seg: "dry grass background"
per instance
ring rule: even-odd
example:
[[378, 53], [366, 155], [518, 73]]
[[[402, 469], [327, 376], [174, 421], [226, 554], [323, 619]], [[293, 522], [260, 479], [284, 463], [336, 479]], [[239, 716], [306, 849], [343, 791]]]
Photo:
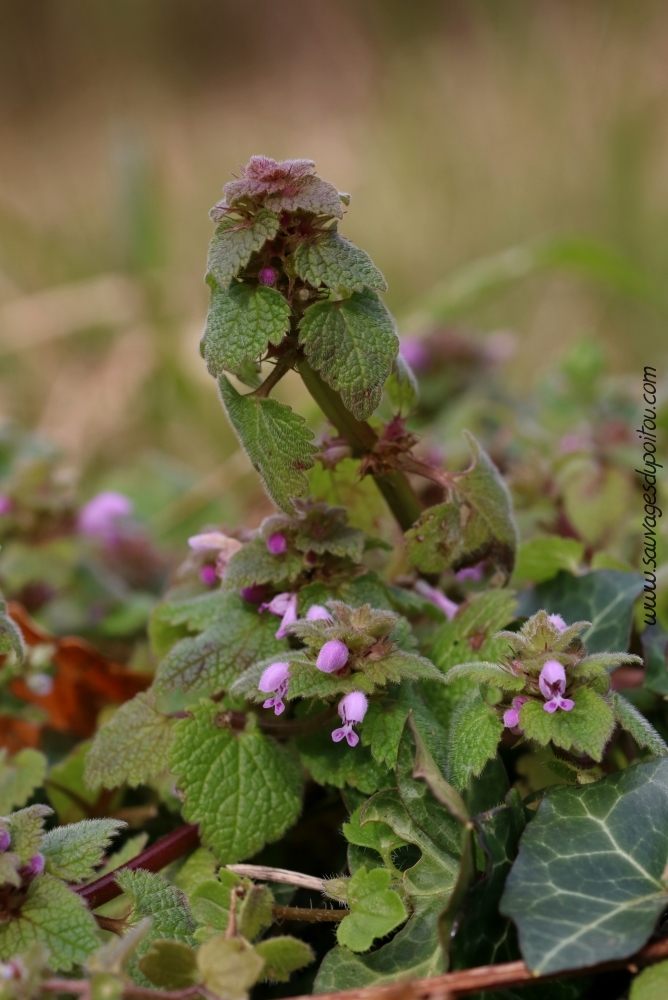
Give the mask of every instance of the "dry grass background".
[[[254, 154], [313, 157], [321, 173], [354, 196], [343, 231], [366, 247], [390, 280], [389, 306], [405, 317], [444, 275], [467, 262], [546, 235], [581, 233], [607, 241], [663, 286], [668, 269], [668, 7], [659, 0], [488, 0], [71, 0], [0, 1], [0, 416], [49, 437], [83, 473], [85, 485], [116, 484], [134, 493], [161, 533], [180, 533], [203, 518], [259, 516], [264, 504], [229, 431], [196, 349], [208, 299], [201, 277], [211, 225], [206, 214], [230, 172]], [[508, 376], [518, 391], [549, 369], [571, 341], [587, 332], [606, 341], [614, 368], [629, 372], [666, 354], [665, 316], [644, 302], [630, 302], [581, 280], [551, 274], [532, 278], [466, 317], [480, 329], [514, 328], [521, 345]], [[282, 392], [294, 402], [300, 386], [291, 382]]]

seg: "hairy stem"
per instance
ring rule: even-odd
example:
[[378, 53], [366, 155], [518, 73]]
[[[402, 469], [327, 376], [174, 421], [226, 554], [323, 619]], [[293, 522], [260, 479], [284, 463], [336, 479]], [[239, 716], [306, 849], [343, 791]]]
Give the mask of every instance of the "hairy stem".
[[272, 907], [272, 915], [275, 920], [279, 921], [286, 920], [293, 921], [316, 922], [341, 922], [350, 912], [347, 908], [338, 910], [327, 908], [315, 908], [283, 906], [277, 904]]
[[[347, 441], [356, 457], [362, 457], [372, 452], [378, 438], [372, 427], [365, 421], [359, 421], [346, 409], [338, 393], [329, 387], [320, 376], [304, 359], [297, 367], [306, 387], [325, 415], [336, 428], [340, 435]], [[402, 530], [407, 531], [419, 517], [422, 512], [422, 506], [404, 473], [394, 472], [387, 475], [374, 477], [374, 481], [386, 501]]]

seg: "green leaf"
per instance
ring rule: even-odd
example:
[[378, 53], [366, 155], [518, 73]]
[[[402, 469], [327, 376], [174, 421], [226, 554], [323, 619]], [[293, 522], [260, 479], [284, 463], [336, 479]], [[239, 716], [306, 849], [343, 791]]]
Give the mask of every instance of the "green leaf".
[[244, 545], [242, 549], [231, 558], [226, 567], [223, 585], [224, 589], [237, 591], [244, 587], [254, 584], [274, 583], [278, 589], [288, 590], [303, 569], [303, 559], [289, 551], [279, 556], [274, 556], [268, 551], [265, 539], [257, 537]]
[[197, 954], [197, 963], [201, 980], [206, 989], [225, 1000], [245, 1000], [249, 988], [260, 978], [264, 965], [264, 959], [249, 945], [239, 938], [225, 939], [222, 935], [213, 938], [201, 946]]
[[0, 925], [0, 959], [8, 959], [24, 951], [37, 942], [46, 946], [50, 953], [49, 966], [56, 971], [68, 971], [80, 964], [100, 945], [95, 919], [80, 896], [68, 888], [62, 881], [49, 875], [42, 875], [35, 878], [29, 886], [18, 917]]
[[380, 822], [373, 822], [361, 823], [361, 814], [363, 806], [359, 806], [350, 816], [349, 821], [343, 824], [342, 831], [349, 844], [375, 851], [379, 856], [378, 863], [379, 867], [382, 861], [389, 870], [394, 869], [393, 852], [406, 844], [387, 824]]
[[231, 423], [243, 447], [260, 476], [269, 495], [279, 508], [290, 514], [295, 514], [292, 498], [305, 496], [308, 491], [308, 481], [304, 472], [312, 467], [317, 449], [311, 442], [314, 436], [305, 423], [304, 419], [288, 406], [273, 399], [239, 394], [226, 377], [222, 374], [219, 380], [221, 397]]
[[520, 613], [529, 616], [544, 608], [552, 614], [559, 613], [568, 624], [578, 621], [590, 621], [592, 626], [580, 636], [590, 653], [612, 650], [626, 650], [629, 643], [634, 601], [642, 591], [644, 579], [641, 574], [611, 570], [596, 570], [576, 578], [563, 570], [553, 579], [537, 586], [522, 596]]
[[635, 765], [583, 787], [562, 787], [549, 791], [523, 835], [518, 856], [509, 875], [501, 904], [501, 913], [513, 919], [518, 928], [521, 951], [531, 971], [544, 974], [625, 958], [638, 950], [652, 934], [658, 917], [668, 904], [668, 894], [663, 880], [668, 859], [668, 761], [662, 758], [647, 764]]
[[265, 209], [260, 209], [250, 223], [246, 221], [234, 221], [228, 218], [220, 223], [211, 241], [208, 254], [207, 271], [222, 288], [227, 288], [232, 280], [249, 261], [253, 252], [261, 249], [266, 241], [274, 238], [279, 228], [279, 219], [274, 213]]
[[100, 864], [115, 835], [128, 824], [122, 821], [111, 819], [97, 819], [93, 820], [83, 820], [77, 823], [58, 827], [46, 833], [40, 849], [46, 860], [45, 871], [68, 882], [80, 882], [92, 876], [96, 867]]
[[344, 404], [360, 421], [371, 415], [380, 402], [384, 385], [391, 372], [393, 362], [398, 352], [398, 342], [393, 319], [374, 291], [354, 292], [351, 297], [340, 301], [325, 301], [309, 307], [301, 320], [299, 341], [310, 363], [330, 386], [341, 395]]
[[494, 709], [484, 701], [478, 690], [474, 690], [461, 700], [452, 713], [449, 732], [447, 755], [447, 779], [458, 791], [466, 788], [472, 777], [480, 775], [487, 761], [495, 757], [503, 726]]
[[[397, 770], [397, 778], [400, 795], [410, 815], [438, 844], [444, 827], [450, 827], [452, 831], [446, 849], [450, 849], [449, 844], [455, 844], [456, 834], [452, 824], [434, 805], [426, 794], [424, 786], [437, 802], [445, 808], [450, 817], [460, 824], [467, 825], [469, 821], [469, 812], [464, 801], [455, 788], [447, 782], [427, 746], [420, 732], [419, 724], [411, 711], [409, 723], [414, 745], [414, 754], [407, 730], [402, 745], [402, 758]], [[432, 833], [430, 829], [436, 820], [440, 826]]]
[[398, 690], [396, 699], [379, 702], [375, 701], [370, 703], [364, 719], [361, 735], [363, 745], [370, 746], [374, 759], [392, 769], [396, 766], [399, 744], [411, 703], [406, 694], [407, 685], [402, 685]]
[[337, 931], [337, 939], [340, 944], [355, 952], [363, 952], [369, 949], [376, 938], [384, 937], [407, 919], [408, 914], [399, 894], [390, 887], [392, 880], [392, 873], [385, 868], [377, 868], [368, 872], [363, 866], [352, 877], [348, 883], [348, 900], [350, 912], [339, 925]]
[[265, 966], [263, 972], [265, 978], [280, 982], [288, 982], [291, 973], [315, 961], [315, 956], [310, 946], [305, 942], [290, 936], [276, 936], [260, 942], [255, 947], [256, 953], [265, 960]]
[[253, 855], [265, 844], [277, 840], [296, 820], [301, 810], [302, 776], [298, 762], [288, 748], [264, 736], [257, 728], [248, 728], [241, 733], [225, 727], [225, 719], [220, 719], [220, 706], [204, 700], [192, 712], [192, 718], [181, 719], [176, 725], [174, 745], [171, 757], [172, 769], [186, 798], [182, 814], [188, 822], [199, 823], [203, 844], [211, 848], [221, 862], [232, 863]]
[[191, 945], [195, 944], [193, 934], [195, 926], [186, 897], [182, 891], [171, 884], [161, 875], [139, 869], [135, 871], [123, 868], [116, 876], [116, 882], [130, 901], [132, 908], [128, 920], [135, 924], [145, 917], [151, 917], [151, 927], [139, 944], [129, 965], [128, 972], [140, 985], [151, 985], [138, 969], [138, 962], [148, 951], [154, 941], [160, 939], [166, 939]]
[[0, 596], [0, 655], [13, 654], [19, 663], [23, 661], [25, 654], [25, 645], [22, 632], [18, 625], [12, 620], [8, 613], [6, 603]]
[[642, 972], [633, 979], [629, 996], [629, 1000], [664, 1000], [668, 993], [668, 961], [664, 961], [640, 971]]
[[614, 711], [620, 724], [633, 738], [639, 747], [648, 750], [656, 756], [661, 757], [668, 755], [668, 746], [655, 729], [636, 707], [619, 693], [615, 692], [613, 696]]
[[419, 389], [417, 380], [412, 370], [399, 353], [395, 359], [392, 371], [385, 385], [385, 390], [391, 402], [394, 412], [402, 416], [408, 416], [416, 407], [419, 401]]
[[290, 306], [280, 292], [275, 289], [261, 285], [253, 286], [236, 282], [228, 289], [217, 286], [213, 289], [202, 342], [202, 349], [209, 373], [216, 378], [226, 369], [232, 371], [247, 362], [256, 360], [266, 349], [269, 343], [279, 345], [290, 326]]
[[486, 875], [472, 887], [465, 904], [460, 922], [450, 948], [452, 967], [458, 969], [512, 961], [519, 957], [516, 932], [512, 922], [499, 914], [498, 909], [508, 873], [517, 854], [520, 839], [525, 827], [525, 817], [520, 795], [516, 789], [508, 794], [506, 805], [477, 816], [473, 819], [486, 859]]
[[330, 726], [323, 726], [320, 731], [310, 736], [299, 738], [297, 744], [303, 764], [317, 783], [323, 785], [333, 785], [339, 788], [349, 786], [358, 789], [366, 795], [393, 784], [393, 777], [384, 765], [378, 763], [373, 758], [369, 749], [363, 746], [349, 747], [345, 741], [334, 743], [331, 738]]
[[514, 572], [514, 580], [538, 583], [551, 579], [562, 569], [576, 575], [582, 560], [585, 547], [583, 543], [574, 539], [557, 536], [548, 536], [521, 543], [518, 550], [517, 561]]
[[550, 742], [559, 747], [579, 753], [588, 753], [594, 760], [601, 761], [605, 746], [612, 735], [615, 723], [615, 716], [609, 703], [589, 688], [582, 687], [573, 691], [571, 696], [576, 705], [569, 711], [558, 710], [551, 714], [545, 711], [542, 704], [535, 701], [529, 701], [522, 705], [520, 712], [520, 726], [527, 738], [535, 741], [544, 746]]
[[162, 989], [173, 990], [187, 989], [199, 980], [199, 972], [197, 967], [196, 952], [192, 947], [182, 942], [166, 940], [153, 941], [148, 951], [138, 962], [138, 967], [143, 976], [152, 984]]
[[219, 879], [211, 878], [200, 883], [190, 895], [190, 903], [193, 915], [198, 923], [205, 926], [213, 932], [225, 932], [229, 921], [231, 894], [232, 889], [243, 884], [243, 879], [226, 869], [221, 869]]
[[84, 741], [76, 746], [69, 755], [63, 758], [53, 765], [45, 782], [46, 791], [50, 802], [57, 814], [60, 824], [74, 823], [94, 814], [101, 793], [105, 795], [105, 811], [113, 814], [119, 805], [123, 793], [119, 791], [110, 796], [87, 787], [84, 780], [85, 761], [93, 741]]
[[470, 432], [465, 430], [464, 434], [472, 452], [473, 460], [471, 466], [463, 472], [450, 474], [452, 485], [449, 502], [427, 508], [412, 528], [406, 532], [407, 548], [410, 561], [423, 572], [438, 573], [450, 568], [457, 569], [475, 564], [483, 559], [490, 559], [506, 580], [512, 573], [518, 539], [517, 530], [512, 514], [512, 503], [508, 489], [497, 468]]
[[169, 753], [173, 737], [173, 720], [158, 712], [155, 706], [156, 696], [152, 690], [140, 693], [119, 708], [108, 723], [101, 727], [87, 756], [84, 776], [86, 784], [91, 788], [113, 788], [126, 782], [133, 787], [146, 782], [149, 778], [166, 770], [169, 762]]
[[526, 678], [514, 675], [496, 663], [480, 662], [472, 662], [460, 664], [450, 669], [446, 676], [446, 681], [451, 682], [462, 677], [470, 678], [488, 686], [497, 687], [509, 691], [519, 691], [524, 689]]
[[221, 613], [216, 623], [197, 636], [183, 638], [172, 648], [158, 668], [154, 684], [156, 694], [167, 693], [175, 689], [183, 690], [187, 695], [212, 695], [228, 689], [234, 680], [257, 660], [278, 655], [288, 647], [286, 641], [276, 640], [277, 619], [271, 614], [260, 615], [255, 607], [249, 606], [237, 593], [222, 594]]
[[44, 819], [52, 814], [53, 810], [47, 806], [39, 804], [35, 804], [15, 812], [8, 817], [8, 824], [11, 837], [11, 843], [10, 850], [19, 856], [21, 862], [25, 863], [40, 850], [41, 845], [44, 834], [43, 829]]
[[156, 605], [149, 624], [149, 633], [153, 650], [158, 657], [163, 658], [176, 641], [189, 633], [198, 633], [219, 622], [224, 615], [228, 604], [227, 595], [219, 589], [184, 600], [165, 601]]
[[216, 872], [219, 867], [212, 853], [205, 848], [199, 847], [188, 857], [172, 880], [189, 898], [201, 884], [215, 879]]
[[93, 973], [104, 973], [122, 976], [137, 947], [149, 931], [151, 924], [150, 918], [144, 918], [128, 930], [120, 938], [112, 935], [108, 941], [88, 958], [85, 965], [86, 969]]
[[515, 617], [516, 599], [512, 591], [495, 589], [474, 596], [460, 609], [452, 620], [444, 623], [431, 637], [429, 648], [430, 658], [444, 674], [451, 667], [470, 660], [474, 657], [488, 661], [497, 662], [507, 651], [506, 642], [494, 639], [494, 634]]
[[25, 747], [8, 760], [7, 749], [0, 749], [0, 815], [6, 815], [16, 808], [24, 805], [35, 789], [41, 786], [46, 775], [47, 763], [45, 756], [37, 750]]
[[318, 289], [322, 285], [335, 291], [354, 292], [362, 292], [366, 289], [387, 291], [387, 284], [382, 274], [374, 264], [367, 253], [332, 230], [327, 230], [316, 235], [313, 240], [304, 240], [298, 246], [294, 256], [295, 268], [300, 278]]

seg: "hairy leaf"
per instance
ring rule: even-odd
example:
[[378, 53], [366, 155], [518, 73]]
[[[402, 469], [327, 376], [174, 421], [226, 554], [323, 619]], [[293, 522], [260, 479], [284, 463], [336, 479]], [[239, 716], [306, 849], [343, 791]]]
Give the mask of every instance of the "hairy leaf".
[[565, 570], [577, 574], [584, 552], [585, 547], [583, 543], [574, 539], [557, 536], [550, 536], [522, 542], [519, 546], [514, 574], [514, 580], [538, 583], [554, 578], [560, 570]]
[[368, 872], [363, 866], [352, 877], [348, 883], [348, 900], [350, 912], [339, 925], [337, 932], [337, 939], [340, 944], [355, 952], [363, 952], [369, 949], [376, 938], [383, 937], [406, 920], [408, 914], [399, 894], [390, 887], [392, 880], [392, 873], [384, 868], [377, 868]]
[[86, 760], [84, 778], [90, 788], [113, 788], [125, 782], [132, 786], [139, 785], [168, 768], [169, 754], [173, 736], [173, 721], [157, 711], [155, 705], [156, 697], [154, 692], [148, 691], [139, 694], [119, 708], [109, 722], [102, 726], [97, 735]]
[[509, 691], [520, 691], [526, 686], [524, 677], [516, 676], [496, 663], [480, 662], [463, 663], [451, 668], [445, 677], [450, 682], [462, 677], [467, 677], [486, 685], [500, 688]]
[[138, 965], [140, 971], [150, 983], [162, 989], [176, 990], [187, 989], [199, 980], [195, 950], [190, 946], [182, 942], [167, 940], [158, 940], [153, 942], [144, 956], [139, 960]]
[[471, 433], [464, 431], [473, 456], [472, 466], [460, 473], [452, 474], [449, 500], [426, 510], [406, 535], [409, 559], [422, 571], [438, 573], [449, 568], [457, 569], [475, 564], [483, 559], [490, 559], [506, 579], [512, 573], [518, 539], [517, 530], [512, 514], [512, 503], [506, 484], [490, 458]]
[[289, 590], [291, 585], [303, 569], [303, 559], [289, 551], [279, 556], [274, 556], [268, 551], [265, 539], [257, 537], [244, 545], [242, 549], [232, 557], [226, 567], [223, 584], [224, 590], [238, 590], [249, 585], [270, 583], [276, 584], [278, 589]]
[[419, 400], [419, 391], [417, 379], [409, 365], [399, 353], [395, 359], [392, 371], [385, 385], [385, 390], [391, 402], [394, 412], [406, 417], [415, 409]]
[[353, 749], [344, 741], [335, 744], [331, 738], [331, 730], [335, 728], [338, 722], [333, 720], [329, 725], [325, 725], [316, 733], [310, 736], [301, 738], [297, 741], [301, 759], [315, 781], [319, 784], [325, 785], [329, 784], [339, 788], [350, 786], [368, 794], [393, 784], [393, 776], [384, 765], [378, 763], [373, 758], [369, 749], [359, 745]]
[[92, 876], [118, 831], [126, 826], [125, 822], [113, 819], [94, 819], [58, 827], [46, 833], [41, 846], [41, 853], [45, 856], [47, 872], [68, 882], [80, 882]]
[[241, 733], [225, 727], [225, 719], [220, 720], [220, 706], [203, 700], [192, 712], [192, 717], [177, 722], [173, 751], [171, 755], [172, 768], [186, 799], [182, 815], [187, 821], [199, 824], [203, 843], [212, 849], [220, 861], [231, 863], [253, 855], [265, 844], [278, 839], [296, 820], [301, 809], [302, 777], [298, 762], [287, 748], [264, 736], [258, 729], [249, 728]]
[[360, 420], [365, 419], [373, 413], [380, 401], [384, 384], [390, 374], [393, 362], [398, 352], [398, 342], [393, 319], [374, 291], [354, 292], [351, 297], [341, 301], [327, 301], [316, 304], [307, 309], [300, 324], [300, 342], [310, 363], [333, 389], [339, 393], [346, 407]]
[[19, 856], [21, 862], [25, 863], [40, 849], [44, 833], [43, 834], [44, 819], [54, 811], [46, 805], [34, 804], [11, 814], [8, 818], [8, 824], [11, 837], [11, 851]]
[[261, 208], [250, 223], [243, 221], [234, 221], [229, 218], [224, 219], [218, 226], [210, 244], [207, 265], [207, 271], [223, 289], [227, 288], [232, 280], [249, 261], [253, 252], [261, 249], [265, 242], [274, 238], [278, 230], [279, 224], [278, 217], [272, 212]]
[[266, 206], [279, 213], [285, 211], [292, 212], [301, 210], [313, 214], [339, 218], [343, 217], [342, 201], [343, 197], [332, 184], [314, 175], [308, 175], [298, 185], [291, 184], [286, 189], [275, 194], [268, 195], [265, 199]]
[[47, 763], [45, 756], [34, 748], [24, 748], [8, 759], [6, 749], [0, 748], [0, 815], [6, 815], [16, 808], [24, 805], [35, 789], [42, 785], [46, 775]]
[[550, 742], [559, 747], [581, 753], [587, 753], [595, 760], [600, 761], [605, 747], [614, 729], [615, 719], [613, 711], [608, 702], [589, 688], [581, 687], [572, 692], [572, 700], [576, 703], [571, 711], [558, 710], [552, 714], [544, 711], [542, 704], [535, 701], [526, 702], [520, 709], [520, 726], [527, 738], [532, 739], [544, 746]]
[[50, 875], [42, 875], [35, 878], [29, 887], [18, 917], [0, 925], [0, 959], [8, 959], [27, 950], [33, 944], [39, 942], [48, 948], [50, 953], [49, 965], [54, 970], [67, 971], [82, 963], [100, 944], [95, 920], [82, 898], [70, 889], [60, 880]]
[[546, 974], [626, 957], [638, 950], [652, 934], [657, 918], [668, 904], [668, 893], [663, 880], [668, 856], [668, 761], [662, 758], [649, 763], [633, 766], [583, 787], [562, 787], [549, 791], [523, 835], [518, 856], [509, 875], [501, 904], [501, 913], [512, 918], [518, 928], [521, 951], [533, 972]]
[[613, 698], [613, 704], [615, 713], [620, 724], [625, 730], [629, 732], [639, 747], [651, 751], [655, 756], [662, 757], [668, 755], [668, 747], [660, 735], [636, 707], [619, 693], [614, 693]]
[[256, 360], [266, 350], [268, 343], [279, 345], [290, 326], [290, 308], [286, 300], [276, 289], [260, 285], [256, 286], [235, 283], [228, 289], [217, 286], [213, 289], [202, 342], [202, 349], [209, 373], [216, 378], [226, 369], [232, 371], [247, 362]]
[[311, 948], [306, 942], [290, 936], [276, 936], [260, 942], [255, 947], [256, 953], [265, 960], [265, 966], [263, 972], [265, 978], [280, 982], [288, 982], [291, 973], [315, 961], [315, 956]]
[[294, 258], [297, 274], [305, 281], [317, 288], [323, 285], [332, 290], [341, 290], [345, 292], [361, 292], [365, 289], [387, 291], [386, 281], [367, 253], [341, 236], [336, 231], [328, 230], [319, 234], [312, 240], [304, 240], [298, 246]]
[[264, 965], [264, 959], [249, 945], [240, 938], [226, 939], [221, 935], [210, 939], [197, 952], [197, 963], [202, 983], [212, 993], [227, 1000], [246, 1000], [248, 989], [260, 978]]
[[447, 771], [446, 776], [449, 782], [458, 790], [466, 788], [472, 777], [480, 775], [487, 761], [495, 757], [503, 726], [494, 709], [485, 702], [478, 691], [474, 690], [456, 705], [451, 718], [448, 742]]
[[223, 374], [219, 380], [220, 393], [230, 421], [243, 447], [260, 475], [269, 495], [279, 508], [290, 514], [295, 513], [291, 499], [305, 496], [308, 491], [308, 481], [304, 473], [314, 465], [313, 455], [318, 451], [312, 443], [313, 434], [306, 425], [303, 417], [297, 414], [287, 405], [272, 399], [239, 394]]

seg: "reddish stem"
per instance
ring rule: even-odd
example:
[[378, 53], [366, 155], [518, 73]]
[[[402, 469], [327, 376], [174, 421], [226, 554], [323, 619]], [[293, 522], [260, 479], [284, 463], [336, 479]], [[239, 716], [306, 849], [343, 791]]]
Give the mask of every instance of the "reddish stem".
[[92, 910], [120, 895], [122, 891], [115, 881], [119, 871], [141, 869], [156, 873], [179, 858], [195, 849], [199, 845], [198, 826], [185, 824], [159, 840], [136, 857], [122, 866], [87, 885], [74, 888]]

